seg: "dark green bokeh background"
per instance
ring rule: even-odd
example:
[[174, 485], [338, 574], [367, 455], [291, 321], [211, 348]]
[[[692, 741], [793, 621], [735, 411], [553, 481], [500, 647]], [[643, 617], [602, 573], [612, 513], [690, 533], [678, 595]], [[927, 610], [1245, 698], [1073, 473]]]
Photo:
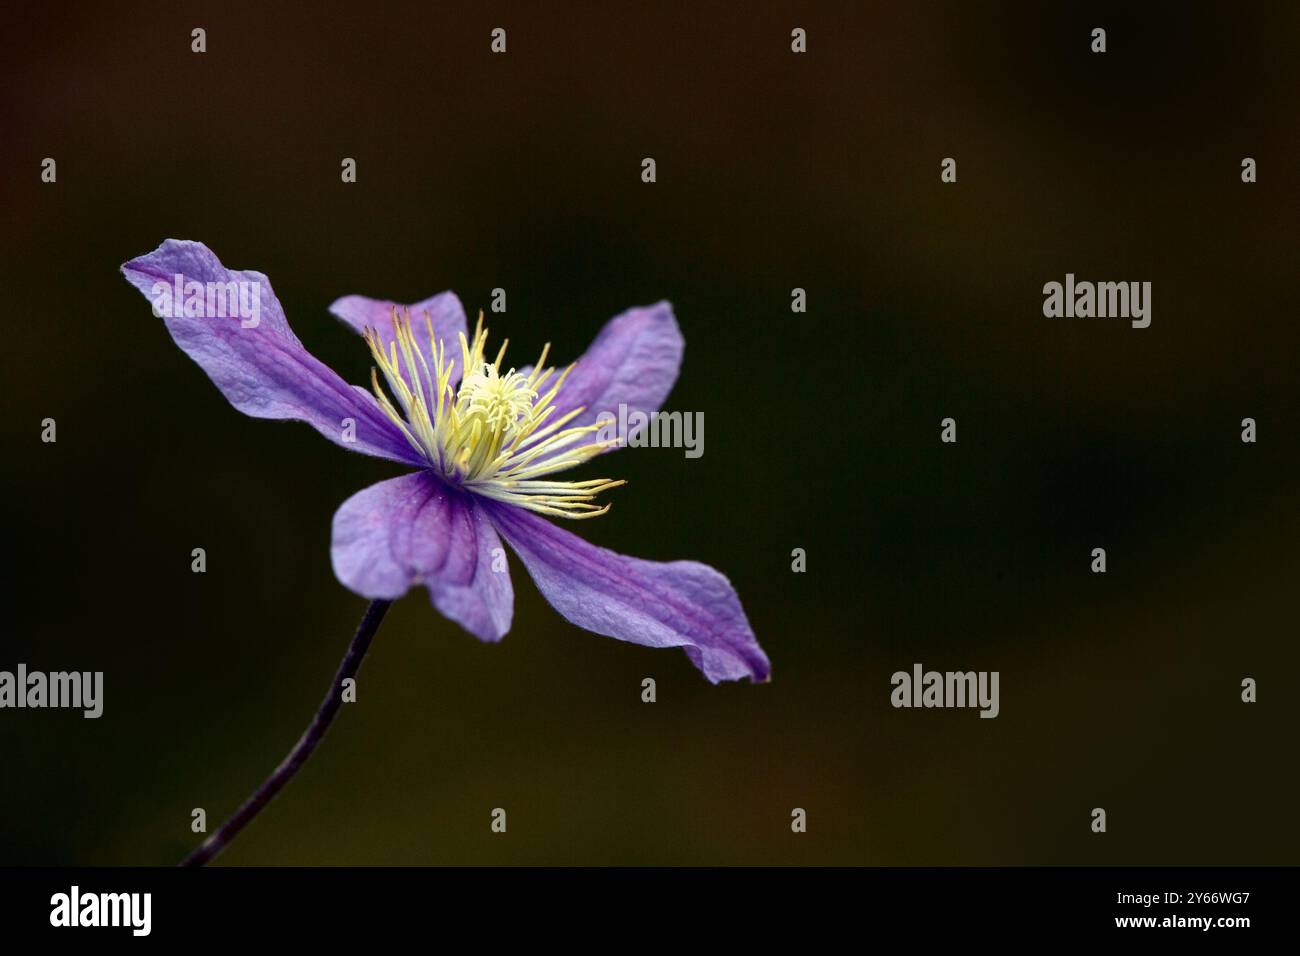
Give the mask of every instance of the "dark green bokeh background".
[[[105, 670], [106, 713], [0, 711], [0, 863], [168, 864], [191, 848], [190, 808], [203, 806], [215, 827], [279, 761], [317, 705], [365, 603], [336, 584], [327, 555], [332, 511], [351, 493], [398, 470], [333, 447], [304, 426], [241, 417], [173, 344], [117, 267], [169, 237], [204, 240], [232, 267], [265, 271], [302, 341], [352, 381], [366, 380], [369, 355], [326, 306], [347, 292], [411, 301], [450, 287], [474, 310], [504, 286], [510, 311], [491, 322], [523, 363], [549, 338], [559, 358], [576, 357], [607, 318], [631, 305], [672, 299], [688, 345], [671, 408], [705, 413], [706, 454], [624, 450], [602, 469], [630, 479], [609, 516], [575, 529], [598, 543], [652, 559], [699, 558], [729, 574], [775, 667], [772, 684], [710, 686], [678, 651], [653, 651], [578, 632], [547, 607], [517, 563], [515, 629], [498, 647], [478, 644], [412, 592], [389, 615], [343, 716], [307, 769], [221, 860], [229, 864], [980, 864], [1296, 862], [1297, 488], [1297, 126], [1300, 20], [1293, 5], [803, 4], [316, 4], [288, 9], [225, 3], [20, 6], [0, 39], [3, 201], [5, 618], [0, 668]], [[912, 665], [1001, 671], [1002, 715], [891, 709], [889, 675]], [[1065, 275], [1153, 282], [1153, 326], [1041, 317], [1041, 286]], [[1088, 53], [1091, 27], [1109, 28], [1109, 53]], [[493, 26], [509, 29], [508, 55], [487, 52]], [[1092, 547], [1109, 549], [1109, 574], [1088, 573]], [[959, 184], [940, 185], [942, 157], [958, 158]], [[794, 25], [809, 30], [809, 54], [788, 52]], [[959, 444], [939, 444], [942, 417], [958, 419]], [[1238, 701], [1243, 676], [1259, 680], [1259, 704]], [[1089, 833], [1092, 807], [1108, 808], [1109, 833]], [[1259, 444], [1238, 441], [1243, 416], [1258, 419]], [[489, 833], [490, 810], [508, 809], [509, 834]], [[1241, 157], [1258, 159], [1259, 183], [1240, 183]], [[808, 809], [809, 833], [790, 833], [791, 808]], [[808, 315], [789, 311], [793, 286], [808, 289]], [[43, 157], [58, 159], [58, 184], [39, 183]], [[340, 183], [342, 157], [357, 158], [358, 184]], [[659, 182], [640, 183], [641, 157], [657, 159]], [[208, 53], [189, 52], [192, 27], [207, 28]], [[208, 574], [190, 573], [191, 548], [207, 549]], [[58, 419], [58, 444], [38, 441], [44, 417]], [[643, 677], [658, 680], [658, 704], [639, 702]], [[808, 549], [808, 573], [790, 573], [793, 547]]]

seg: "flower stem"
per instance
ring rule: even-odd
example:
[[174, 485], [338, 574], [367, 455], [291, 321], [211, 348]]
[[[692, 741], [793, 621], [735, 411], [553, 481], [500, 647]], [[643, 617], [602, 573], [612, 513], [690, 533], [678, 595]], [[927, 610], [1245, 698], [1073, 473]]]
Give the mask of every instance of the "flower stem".
[[295, 746], [274, 771], [227, 821], [178, 865], [185, 867], [199, 867], [209, 862], [229, 844], [299, 771], [323, 738], [341, 707], [343, 682], [357, 674], [371, 642], [392, 602], [385, 600], [374, 600], [369, 604], [334, 678], [330, 688], [311, 722]]

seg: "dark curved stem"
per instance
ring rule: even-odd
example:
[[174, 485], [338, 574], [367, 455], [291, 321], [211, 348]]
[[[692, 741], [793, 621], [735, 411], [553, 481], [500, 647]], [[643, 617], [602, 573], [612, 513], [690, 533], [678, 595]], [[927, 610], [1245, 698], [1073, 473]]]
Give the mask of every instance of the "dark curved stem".
[[392, 602], [385, 600], [374, 600], [369, 605], [319, 709], [296, 745], [274, 771], [227, 821], [178, 865], [185, 867], [199, 867], [209, 862], [229, 844], [298, 772], [319, 744], [341, 707], [343, 681], [356, 675], [374, 636]]

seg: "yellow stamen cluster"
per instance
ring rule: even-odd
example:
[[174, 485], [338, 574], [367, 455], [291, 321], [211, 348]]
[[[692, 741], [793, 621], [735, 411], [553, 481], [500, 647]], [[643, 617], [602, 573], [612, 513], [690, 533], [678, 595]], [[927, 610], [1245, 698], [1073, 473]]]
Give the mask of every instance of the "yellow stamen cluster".
[[[585, 409], [578, 407], [552, 421], [553, 401], [574, 365], [555, 376], [555, 369], [544, 367], [550, 345], [545, 346], [535, 367], [526, 375], [511, 369], [502, 374], [501, 367], [508, 340], [503, 343], [492, 364], [485, 361], [486, 334], [481, 312], [472, 341], [459, 334], [461, 380], [458, 389], [450, 383], [457, 364], [434, 334], [430, 318], [425, 316], [432, 362], [428, 362], [416, 343], [409, 313], [393, 309], [394, 340], [385, 348], [376, 329], [366, 328], [364, 335], [378, 368], [372, 370], [372, 386], [380, 407], [432, 469], [449, 482], [478, 494], [547, 515], [571, 518], [597, 517], [610, 509], [592, 503], [596, 495], [626, 482], [599, 478], [579, 482], [551, 481], [546, 476], [585, 462], [618, 442], [587, 440], [601, 425], [563, 427]], [[377, 373], [381, 371], [397, 404], [380, 387]]]

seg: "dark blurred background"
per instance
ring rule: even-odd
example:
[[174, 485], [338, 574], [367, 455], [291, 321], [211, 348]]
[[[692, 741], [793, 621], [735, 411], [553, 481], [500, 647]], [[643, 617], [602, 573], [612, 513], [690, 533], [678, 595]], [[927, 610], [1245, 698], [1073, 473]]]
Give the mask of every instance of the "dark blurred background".
[[[775, 667], [771, 684], [710, 686], [679, 651], [652, 651], [580, 632], [550, 610], [514, 559], [514, 630], [499, 646], [480, 645], [411, 592], [390, 614], [363, 669], [358, 694], [307, 769], [221, 859], [228, 864], [987, 864], [1296, 862], [1300, 834], [1295, 815], [1297, 515], [1297, 81], [1300, 77], [1300, 14], [1294, 4], [363, 4], [327, 2], [281, 8], [223, 3], [27, 4], [8, 10], [0, 49], [5, 551], [1, 668], [104, 670], [106, 714], [96, 722], [69, 711], [0, 711], [0, 864], [170, 864], [192, 846], [191, 808], [217, 826], [285, 754], [312, 715], [365, 604], [334, 581], [328, 554], [331, 514], [348, 495], [400, 469], [341, 451], [305, 427], [240, 416], [171, 340], [117, 268], [170, 236], [205, 241], [229, 266], [267, 272], [300, 339], [351, 381], [366, 381], [370, 356], [326, 306], [348, 292], [411, 301], [450, 287], [475, 312], [504, 286], [510, 310], [490, 323], [524, 362], [548, 339], [560, 359], [576, 357], [607, 318], [632, 305], [671, 299], [688, 343], [671, 409], [705, 413], [705, 455], [624, 450], [601, 469], [630, 480], [609, 516], [574, 528], [595, 542], [650, 559], [699, 558], [729, 574]], [[889, 707], [890, 673], [912, 666], [1001, 671], [1001, 716]], [[1042, 318], [1042, 283], [1078, 277], [1153, 282], [1153, 324]], [[489, 54], [489, 30], [507, 28], [508, 54]], [[491, 808], [508, 809], [508, 835], [489, 833]], [[1108, 53], [1088, 52], [1094, 26], [1108, 29]], [[1108, 548], [1108, 574], [1088, 571], [1095, 546]], [[958, 420], [958, 444], [939, 443], [944, 416]], [[958, 184], [941, 185], [939, 163], [957, 158]], [[1243, 677], [1259, 681], [1259, 703], [1240, 703]], [[808, 54], [789, 52], [793, 27], [808, 30]], [[57, 158], [58, 184], [40, 183], [42, 158]], [[342, 157], [357, 159], [358, 183], [340, 183]], [[1244, 416], [1258, 420], [1258, 444], [1239, 441]], [[57, 419], [58, 444], [40, 443], [42, 418]], [[808, 290], [807, 315], [789, 311], [794, 286]], [[1088, 829], [1095, 806], [1109, 811], [1104, 837]], [[1240, 182], [1244, 156], [1258, 160], [1258, 184]], [[190, 573], [192, 548], [207, 549], [208, 573]], [[658, 703], [640, 702], [642, 678], [658, 680]], [[790, 832], [793, 807], [808, 810], [808, 833]], [[192, 28], [206, 28], [208, 53], [190, 52]], [[640, 182], [644, 156], [657, 159], [658, 183]], [[807, 549], [807, 573], [790, 572], [794, 547]]]

